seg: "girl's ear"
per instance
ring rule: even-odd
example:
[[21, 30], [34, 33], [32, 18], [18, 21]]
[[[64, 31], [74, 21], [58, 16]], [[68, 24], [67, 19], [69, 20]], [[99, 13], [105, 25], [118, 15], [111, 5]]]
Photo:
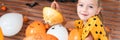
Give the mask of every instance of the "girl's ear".
[[102, 8], [100, 7], [98, 7], [98, 10], [96, 14], [97, 15], [101, 12]]

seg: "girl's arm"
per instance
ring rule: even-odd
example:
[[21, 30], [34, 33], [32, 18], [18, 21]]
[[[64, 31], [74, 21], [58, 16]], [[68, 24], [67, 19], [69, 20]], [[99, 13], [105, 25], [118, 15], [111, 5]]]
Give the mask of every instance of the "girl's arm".
[[64, 27], [65, 26], [68, 30], [69, 32], [74, 29], [74, 25], [75, 27], [74, 22], [75, 21], [67, 21], [63, 23], [65, 23]]

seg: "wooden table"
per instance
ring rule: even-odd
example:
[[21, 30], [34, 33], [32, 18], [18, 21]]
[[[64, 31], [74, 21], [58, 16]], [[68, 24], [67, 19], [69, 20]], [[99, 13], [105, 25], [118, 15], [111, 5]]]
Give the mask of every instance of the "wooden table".
[[[34, 20], [41, 20], [41, 22], [43, 18], [42, 17], [42, 11], [44, 7], [49, 6], [50, 6], [51, 2], [45, 1], [36, 1], [40, 4], [36, 6], [35, 6], [32, 8], [29, 7], [24, 4], [29, 3], [31, 3], [35, 1], [31, 1], [27, 2], [29, 1], [19, 0], [14, 1], [16, 0], [6, 0], [4, 1], [0, 1], [0, 2], [4, 2], [8, 9], [7, 11], [0, 11], [0, 16], [6, 13], [11, 12], [17, 12], [21, 14], [23, 14], [23, 15], [28, 17], [29, 21], [25, 23], [24, 24], [21, 31], [17, 34], [15, 36], [9, 37], [5, 37], [5, 40], [22, 40], [25, 36], [25, 30], [28, 25]], [[110, 11], [109, 12], [107, 8], [106, 10], [105, 7], [108, 7], [104, 5], [106, 5], [108, 3], [106, 1], [102, 1], [105, 2], [106, 2], [106, 4], [104, 3], [103, 6], [104, 11], [102, 11], [102, 14], [104, 14], [103, 17], [104, 23], [105, 25], [110, 27], [111, 29], [115, 29], [113, 30], [112, 30], [111, 34], [113, 39], [118, 40], [120, 39], [120, 31], [118, 31], [120, 27], [117, 27], [120, 26], [119, 24], [120, 22], [120, 21], [118, 21], [120, 18], [116, 18], [119, 16], [120, 16], [120, 15], [109, 13]], [[62, 13], [65, 19], [65, 21], [72, 21], [80, 18], [77, 16], [76, 9], [76, 5], [77, 3], [68, 2], [60, 3], [59, 1], [60, 6], [62, 10]], [[116, 33], [117, 35], [118, 36], [115, 35]], [[111, 1], [107, 1], [109, 2]], [[118, 11], [120, 11], [119, 9]], [[106, 11], [107, 11], [108, 11], [107, 13]]]

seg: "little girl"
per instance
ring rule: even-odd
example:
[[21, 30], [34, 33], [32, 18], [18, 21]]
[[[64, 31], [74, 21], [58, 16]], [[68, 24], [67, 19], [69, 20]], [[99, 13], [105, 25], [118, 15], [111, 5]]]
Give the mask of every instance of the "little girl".
[[[98, 24], [102, 22], [94, 22], [94, 21], [89, 21], [89, 20], [91, 20], [91, 18], [93, 18], [94, 16], [99, 15], [99, 14], [102, 8], [101, 8], [101, 6], [100, 6], [100, 0], [78, 0], [78, 3], [77, 3], [77, 13], [81, 21], [82, 20], [83, 21], [83, 24], [84, 26], [83, 26], [82, 31], [80, 32], [81, 37], [80, 40], [103, 40], [104, 39], [104, 40], [108, 40], [108, 38], [107, 39], [106, 32], [105, 31], [104, 28], [102, 28], [101, 27], [97, 29], [95, 29], [95, 27], [92, 28], [93, 24], [94, 26], [99, 26], [96, 24], [95, 23], [98, 23]], [[72, 31], [69, 36], [70, 38], [72, 38], [72, 40], [76, 40], [76, 38], [72, 37], [72, 36], [74, 36], [74, 35], [72, 35]], [[101, 37], [102, 33], [104, 34], [105, 37]], [[96, 34], [94, 34], [93, 30], [94, 31], [94, 29], [95, 29], [95, 32]], [[103, 32], [100, 31], [98, 32], [98, 30], [103, 30]], [[97, 37], [100, 37], [103, 38], [103, 39], [97, 38]], [[93, 22], [91, 23], [92, 26], [90, 26], [90, 24], [88, 23]], [[89, 26], [86, 27], [87, 24], [89, 24]], [[99, 18], [94, 20], [98, 20]], [[90, 31], [87, 33], [88, 30]], [[89, 30], [90, 28], [91, 30]], [[97, 36], [95, 37], [95, 35]], [[98, 34], [101, 34], [101, 35]], [[77, 39], [78, 40], [79, 38]], [[68, 39], [71, 40], [71, 39]], [[100, 21], [100, 20], [99, 21]], [[89, 22], [88, 21], [89, 21]], [[95, 25], [94, 24], [95, 24]], [[101, 25], [102, 26], [102, 25]], [[92, 29], [91, 28], [92, 28]], [[100, 29], [101, 28], [101, 29]], [[91, 31], [92, 30], [92, 31]], [[97, 31], [96, 30], [97, 30]], [[86, 32], [86, 33], [85, 32]], [[77, 33], [76, 33], [77, 34]], [[86, 33], [87, 33], [87, 34]], [[105, 33], [105, 34], [104, 33]], [[72, 35], [72, 36], [71, 35]]]
[[[99, 14], [101, 10], [100, 4], [99, 0], [78, 0], [77, 9], [77, 13], [80, 19], [83, 20], [84, 25], [87, 21], [89, 17], [90, 18], [91, 17]], [[91, 33], [89, 36], [88, 34], [88, 38], [87, 36], [86, 40], [93, 40]]]

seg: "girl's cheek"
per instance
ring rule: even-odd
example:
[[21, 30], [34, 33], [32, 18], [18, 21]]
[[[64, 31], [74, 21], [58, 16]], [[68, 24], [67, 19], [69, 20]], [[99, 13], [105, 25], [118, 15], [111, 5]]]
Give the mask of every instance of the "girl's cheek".
[[97, 11], [93, 9], [89, 9], [89, 14], [90, 16], [94, 16], [96, 12]]
[[78, 6], [77, 8], [77, 13], [81, 12], [80, 11], [80, 8]]
[[77, 6], [77, 12], [79, 12], [79, 14], [82, 8], [79, 6]]

